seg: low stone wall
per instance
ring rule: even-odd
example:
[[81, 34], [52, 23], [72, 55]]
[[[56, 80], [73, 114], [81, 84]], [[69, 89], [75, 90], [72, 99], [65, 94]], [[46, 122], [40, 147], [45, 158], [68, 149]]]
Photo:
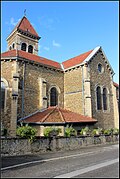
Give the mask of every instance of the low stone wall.
[[115, 135], [111, 136], [112, 135], [106, 136], [102, 135], [104, 136], [96, 136], [92, 137], [88, 136], [84, 137], [85, 136], [79, 137], [71, 137], [69, 138], [63, 137], [49, 138], [41, 137], [38, 139], [37, 139], [32, 143], [30, 143], [27, 139], [11, 138], [2, 138], [1, 141], [1, 154], [2, 156], [17, 155], [22, 155], [40, 153], [49, 151], [66, 150], [71, 150], [78, 149], [82, 147], [88, 146], [105, 144], [112, 143], [117, 143], [119, 140], [119, 135]]

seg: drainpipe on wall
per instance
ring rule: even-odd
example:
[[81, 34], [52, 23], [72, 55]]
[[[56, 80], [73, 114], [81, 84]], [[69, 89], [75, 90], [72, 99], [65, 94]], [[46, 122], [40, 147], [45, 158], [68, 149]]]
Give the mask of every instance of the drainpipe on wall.
[[23, 74], [22, 87], [22, 110], [21, 115], [22, 113], [21, 118], [25, 117], [24, 116], [24, 92], [25, 78], [25, 73], [26, 63], [24, 63], [23, 66]]
[[65, 109], [65, 70], [62, 64], [63, 76], [63, 109]]
[[84, 70], [83, 72], [84, 64], [82, 67], [82, 92], [83, 102], [83, 106], [84, 116], [85, 114], [85, 109], [84, 96]]

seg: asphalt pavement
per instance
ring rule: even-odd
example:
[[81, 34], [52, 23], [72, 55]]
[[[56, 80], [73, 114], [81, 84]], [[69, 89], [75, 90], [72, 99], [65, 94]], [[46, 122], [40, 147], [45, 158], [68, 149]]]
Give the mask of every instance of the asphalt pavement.
[[[50, 151], [42, 153], [31, 154], [27, 155], [10, 156], [2, 156], [1, 159], [1, 169], [3, 169], [7, 167], [15, 166], [19, 166], [19, 167], [23, 165], [25, 166], [26, 165], [31, 162], [32, 165], [36, 160], [36, 164], [37, 163], [41, 162], [47, 159], [49, 159], [67, 156], [72, 155], [79, 154], [77, 153], [83, 154], [81, 153], [90, 152], [94, 150], [92, 149], [96, 150], [100, 150], [100, 148], [107, 147], [111, 146], [111, 144], [107, 144], [105, 145], [98, 145], [83, 147], [79, 149], [70, 150], [62, 151]], [[116, 145], [115, 143], [114, 145]]]

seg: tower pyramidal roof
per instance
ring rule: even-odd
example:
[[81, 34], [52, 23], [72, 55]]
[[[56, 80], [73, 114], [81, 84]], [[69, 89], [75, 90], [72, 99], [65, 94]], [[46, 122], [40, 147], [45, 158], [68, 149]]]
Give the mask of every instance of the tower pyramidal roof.
[[39, 41], [40, 37], [39, 36], [29, 21], [24, 15], [23, 18], [20, 20], [11, 33], [8, 38], [11, 36], [13, 32], [17, 30], [18, 31], [23, 34], [24, 32], [24, 35], [30, 36], [38, 39]]

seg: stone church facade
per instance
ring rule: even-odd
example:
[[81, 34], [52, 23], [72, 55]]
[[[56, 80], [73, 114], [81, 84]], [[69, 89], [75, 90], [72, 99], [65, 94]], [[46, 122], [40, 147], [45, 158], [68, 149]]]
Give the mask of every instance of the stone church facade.
[[[69, 120], [70, 124], [74, 123], [78, 126], [82, 126], [82, 124], [92, 124], [93, 126], [105, 128], [111, 128], [115, 127], [119, 128], [119, 113], [118, 109], [119, 99], [119, 86], [113, 80], [114, 72], [101, 46], [66, 61], [61, 64], [57, 62], [38, 56], [38, 44], [40, 38], [26, 17], [24, 16], [10, 34], [7, 39], [7, 45], [8, 43], [7, 51], [1, 54], [1, 118], [2, 126], [7, 129], [10, 136], [16, 136], [16, 128], [18, 121], [26, 122], [26, 119], [32, 117], [35, 125], [44, 127], [43, 123], [52, 113], [53, 117], [50, 119], [62, 117], [60, 118], [65, 122], [59, 122], [60, 119], [50, 122], [47, 120], [46, 124], [56, 125], [58, 123], [63, 127], [66, 121], [67, 125], [67, 116], [70, 118], [74, 112], [74, 118]], [[47, 111], [50, 107], [55, 108], [56, 106], [61, 109], [54, 115], [54, 111], [47, 113]], [[35, 120], [34, 115], [36, 116], [39, 112], [40, 116]], [[44, 120], [40, 122], [42, 115], [45, 115]], [[78, 119], [84, 117], [82, 122]], [[85, 120], [89, 118], [89, 121]]]

